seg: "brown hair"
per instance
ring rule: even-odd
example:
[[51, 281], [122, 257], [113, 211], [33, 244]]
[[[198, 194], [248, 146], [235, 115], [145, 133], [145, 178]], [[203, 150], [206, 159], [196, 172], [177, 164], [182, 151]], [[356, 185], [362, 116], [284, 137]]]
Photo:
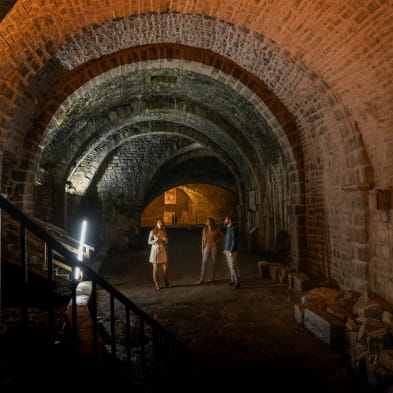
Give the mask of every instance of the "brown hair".
[[210, 223], [211, 228], [214, 229], [216, 228], [216, 224], [214, 219], [210, 217], [207, 218], [207, 219]]
[[156, 223], [153, 229], [153, 233], [156, 234], [160, 228], [158, 227], [158, 223], [161, 222], [162, 226], [161, 230], [164, 232], [166, 232], [166, 229], [163, 219], [159, 218]]

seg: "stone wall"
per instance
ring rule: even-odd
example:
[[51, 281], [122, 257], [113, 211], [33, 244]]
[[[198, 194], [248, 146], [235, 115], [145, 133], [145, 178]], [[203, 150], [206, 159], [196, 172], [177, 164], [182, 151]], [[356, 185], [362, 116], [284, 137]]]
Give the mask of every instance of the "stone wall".
[[[99, 88], [103, 82], [98, 76], [111, 77], [128, 65], [149, 68], [156, 61], [168, 67], [175, 60], [199, 75], [206, 73], [252, 104], [256, 121], [242, 122], [246, 107], [241, 99], [218, 129], [224, 132], [226, 144], [218, 160], [231, 166], [244, 215], [247, 210], [242, 200], [249, 190], [255, 186], [259, 204], [258, 217], [269, 223], [259, 241], [267, 247], [272, 245], [272, 229], [283, 221], [281, 214], [268, 218], [276, 206], [269, 197], [274, 183], [282, 200], [288, 188], [288, 213], [285, 222], [294, 244], [292, 257], [314, 274], [324, 274], [336, 280], [342, 287], [363, 290], [369, 285], [388, 298], [392, 298], [389, 264], [392, 230], [387, 213], [383, 218], [373, 207], [373, 193], [378, 189], [391, 189], [392, 183], [393, 141], [391, 137], [393, 105], [391, 86], [393, 77], [391, 48], [393, 11], [390, 2], [357, 0], [327, 2], [287, 1], [181, 1], [152, 1], [74, 2], [67, 4], [53, 0], [43, 1], [17, 1], [12, 8], [2, 8], [0, 31], [0, 144], [3, 153], [1, 190], [28, 213], [34, 213], [34, 198], [42, 195], [34, 185], [44, 142], [69, 115], [66, 101], [74, 93], [84, 95], [80, 88], [91, 84]], [[82, 126], [91, 119], [87, 118], [75, 121], [81, 140], [68, 133], [61, 136], [67, 148], [53, 154], [65, 168], [62, 177], [58, 171], [50, 181], [58, 187], [65, 187], [68, 173], [79, 160], [78, 152], [90, 146], [89, 127]], [[201, 111], [206, 122], [200, 123], [202, 129], [227, 102], [224, 95], [217, 94], [214, 110]], [[284, 158], [285, 178], [270, 183], [268, 174], [277, 170], [274, 152]], [[195, 135], [194, 116], [204, 105], [196, 105], [193, 111], [182, 112], [192, 131], [187, 136]], [[108, 123], [121, 117], [109, 104], [110, 100], [101, 102]], [[201, 136], [197, 142], [214, 150], [218, 144]], [[121, 88], [111, 90], [111, 100], [123, 97]], [[147, 95], [162, 94], [166, 89], [155, 85]], [[52, 216], [65, 207], [60, 204], [53, 208]], [[76, 154], [63, 163], [68, 150]], [[228, 156], [237, 149], [238, 156], [231, 161]], [[63, 117], [55, 117], [58, 109], [64, 109]], [[76, 106], [89, 102], [89, 97], [84, 97]], [[187, 90], [182, 98], [195, 98]], [[10, 168], [6, 155], [15, 159]], [[171, 78], [160, 81], [170, 86]], [[63, 194], [55, 190], [56, 200]], [[210, 101], [201, 97], [198, 104]]]

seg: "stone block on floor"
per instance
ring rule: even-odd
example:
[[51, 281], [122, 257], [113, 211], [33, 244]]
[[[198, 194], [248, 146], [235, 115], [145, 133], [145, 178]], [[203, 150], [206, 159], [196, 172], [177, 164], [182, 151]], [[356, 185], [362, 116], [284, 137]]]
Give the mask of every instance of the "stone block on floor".
[[288, 272], [288, 285], [290, 289], [301, 292], [306, 291], [312, 288], [312, 282], [306, 274], [302, 272]]
[[393, 376], [393, 350], [384, 350], [380, 352], [378, 361], [379, 365], [383, 366], [385, 368], [390, 371], [390, 372]]
[[262, 260], [263, 261], [258, 261], [257, 263], [259, 275], [260, 278], [270, 278], [269, 262]]
[[291, 272], [293, 272], [293, 269], [284, 265], [281, 265], [277, 267], [277, 274], [278, 282], [282, 284], [288, 284], [288, 274]]
[[270, 275], [273, 281], [278, 282], [279, 282], [279, 272], [281, 268], [283, 265], [279, 263], [271, 262], [270, 264], [269, 262], [269, 267]]
[[331, 314], [335, 317], [339, 319], [343, 319], [347, 313], [345, 306], [345, 302], [343, 297], [341, 293], [337, 290], [331, 288], [323, 287], [319, 287], [311, 289], [304, 294], [301, 299], [302, 304], [308, 305], [308, 306], [326, 311]]
[[335, 305], [331, 305], [326, 308], [326, 311], [333, 316], [342, 321], [345, 322], [350, 316], [349, 312], [343, 307], [342, 307]]
[[341, 346], [345, 344], [345, 323], [332, 316], [326, 312], [318, 309], [312, 309], [307, 306], [304, 312], [304, 326], [323, 342], [331, 346]]
[[294, 306], [294, 313], [295, 319], [298, 324], [303, 324], [304, 320], [304, 313], [306, 306], [300, 303], [295, 303]]

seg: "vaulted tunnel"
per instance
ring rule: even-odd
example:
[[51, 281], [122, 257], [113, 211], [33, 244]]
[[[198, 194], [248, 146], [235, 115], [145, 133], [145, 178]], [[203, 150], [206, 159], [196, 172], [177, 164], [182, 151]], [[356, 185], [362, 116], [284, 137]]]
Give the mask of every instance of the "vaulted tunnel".
[[[62, 5], [49, 0], [43, 8], [32, 2], [7, 2], [0, 10], [0, 73], [1, 191], [26, 212], [70, 229], [84, 206], [109, 226], [102, 239], [113, 243], [120, 237], [127, 237], [129, 245], [137, 237], [142, 212], [156, 198], [170, 188], [202, 183], [220, 187], [237, 194], [239, 222], [243, 234], [256, 225], [258, 250], [273, 251], [277, 235], [283, 231], [289, 233], [292, 265], [312, 275], [336, 280], [342, 288], [370, 289], [392, 301], [389, 240], [392, 231], [389, 219], [381, 213], [377, 198], [379, 190], [390, 190], [392, 175], [386, 168], [391, 168], [391, 109], [389, 84], [391, 57], [391, 8], [388, 2], [374, 2], [372, 6], [360, 1], [326, 3], [251, 1], [239, 2], [228, 0], [214, 6], [212, 2], [128, 2], [114, 0], [110, 2]], [[365, 30], [371, 26], [381, 26], [372, 35]]]
[[[105, 223], [105, 234], [96, 234], [97, 237], [116, 245], [119, 238], [128, 238], [127, 244], [136, 244], [140, 215], [147, 203], [167, 188], [193, 182], [215, 184], [232, 190], [238, 194], [241, 207], [233, 206], [230, 210], [238, 213], [242, 228], [246, 231], [255, 225], [255, 218], [248, 214], [248, 192], [252, 191], [259, 199], [265, 197], [267, 186], [265, 181], [274, 181], [285, 195], [288, 186], [286, 177], [279, 179], [276, 174], [285, 173], [287, 165], [280, 145], [271, 127], [249, 101], [229, 85], [207, 74], [187, 71], [188, 63], [173, 61], [170, 68], [163, 68], [158, 60], [138, 64], [138, 70], [125, 66], [99, 76], [73, 93], [54, 115], [45, 131], [46, 138], [42, 144], [38, 169], [35, 174], [36, 212], [40, 211], [41, 200], [46, 200], [51, 208], [41, 212], [41, 218], [64, 225], [82, 214], [76, 205], [81, 204], [86, 209], [87, 204], [100, 207], [94, 216], [100, 216], [98, 222]], [[281, 216], [280, 229], [288, 230], [283, 210], [279, 210]], [[273, 244], [276, 233], [272, 232], [268, 247]], [[70, 141], [65, 150], [64, 141]]]

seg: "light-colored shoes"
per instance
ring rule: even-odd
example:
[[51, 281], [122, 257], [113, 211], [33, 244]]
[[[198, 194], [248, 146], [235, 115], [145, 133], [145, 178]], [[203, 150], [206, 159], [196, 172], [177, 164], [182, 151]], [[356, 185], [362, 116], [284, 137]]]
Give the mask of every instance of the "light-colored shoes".
[[160, 285], [159, 285], [158, 281], [155, 281], [155, 287], [158, 291], [160, 289]]

